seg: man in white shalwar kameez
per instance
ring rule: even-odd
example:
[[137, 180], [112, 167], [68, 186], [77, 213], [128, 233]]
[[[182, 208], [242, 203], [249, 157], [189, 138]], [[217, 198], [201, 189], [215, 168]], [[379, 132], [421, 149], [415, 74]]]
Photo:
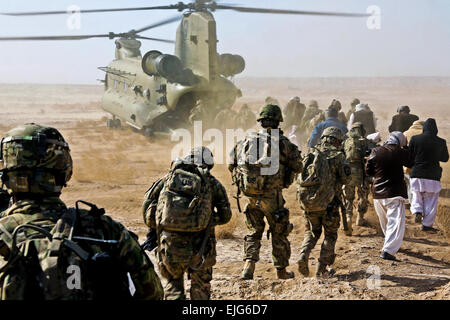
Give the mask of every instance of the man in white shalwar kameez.
[[415, 216], [415, 221], [422, 224], [422, 231], [430, 231], [434, 230], [432, 227], [435, 221], [437, 211], [439, 194], [441, 190], [441, 185], [440, 180], [442, 176], [442, 169], [439, 162], [447, 162], [449, 159], [449, 155], [446, 141], [437, 136], [438, 131], [436, 121], [431, 118], [426, 120], [423, 126], [423, 133], [412, 137], [409, 146], [414, 165], [411, 170], [410, 178], [412, 197], [410, 210]]
[[441, 184], [439, 181], [417, 178], [410, 178], [411, 186], [412, 197], [411, 208], [411, 212], [417, 216], [422, 216], [422, 225], [426, 227], [431, 228], [435, 221], [437, 211], [439, 194], [442, 189]]
[[380, 225], [385, 237], [381, 258], [389, 260], [396, 260], [395, 255], [400, 248], [403, 240], [405, 229], [405, 203], [407, 199], [406, 185], [404, 180], [403, 171], [403, 166], [410, 167], [412, 165], [408, 149], [406, 148], [407, 141], [406, 137], [400, 132], [392, 132], [384, 145], [373, 149], [366, 166], [366, 171], [368, 175], [374, 177], [373, 188], [372, 186], [374, 207], [379, 218]]

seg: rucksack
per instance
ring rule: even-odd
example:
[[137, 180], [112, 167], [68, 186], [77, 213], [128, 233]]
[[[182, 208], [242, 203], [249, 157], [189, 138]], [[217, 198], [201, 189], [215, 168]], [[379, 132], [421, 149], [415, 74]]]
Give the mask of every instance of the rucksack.
[[304, 211], [309, 212], [320, 211], [325, 210], [334, 197], [334, 180], [326, 153], [322, 152], [317, 148], [311, 148], [308, 153], [303, 159], [303, 169], [297, 178], [297, 196], [301, 207]]
[[347, 136], [347, 138], [344, 143], [344, 149], [346, 157], [346, 159], [350, 162], [359, 162], [363, 161], [365, 152], [364, 141], [360, 136], [352, 134], [351, 134]]
[[208, 171], [193, 164], [177, 164], [171, 171], [166, 178], [162, 189], [159, 198], [156, 211], [156, 222], [158, 227], [166, 231], [185, 232], [198, 232], [206, 229], [211, 219], [212, 211], [212, 187], [207, 176]]
[[[76, 226], [81, 223], [78, 209], [70, 208], [65, 211], [53, 226], [48, 220], [39, 220], [17, 226], [11, 235], [11, 240], [8, 244], [9, 254], [6, 264], [0, 268], [1, 300], [50, 300], [127, 299], [131, 298], [127, 273], [118, 269], [118, 262], [115, 258], [118, 253], [118, 240], [106, 240], [77, 236]], [[94, 206], [89, 215], [102, 215], [105, 211]], [[97, 220], [100, 216], [91, 218]]]
[[271, 166], [271, 143], [267, 143], [270, 139], [280, 147], [280, 140], [275, 138], [264, 132], [256, 132], [249, 135], [243, 140], [238, 143], [235, 152], [236, 152], [237, 166], [234, 173], [235, 178], [241, 191], [247, 196], [258, 196], [266, 193], [269, 191], [283, 186], [283, 171], [281, 167], [275, 174], [269, 175], [262, 174], [266, 168], [268, 171]]

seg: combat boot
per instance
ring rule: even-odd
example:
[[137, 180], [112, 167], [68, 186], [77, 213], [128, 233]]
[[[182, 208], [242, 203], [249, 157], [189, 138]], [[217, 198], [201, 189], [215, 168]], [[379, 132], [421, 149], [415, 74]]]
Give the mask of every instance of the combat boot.
[[301, 253], [300, 258], [298, 261], [298, 267], [299, 273], [301, 273], [304, 277], [308, 277], [309, 275], [308, 257], [307, 255]]
[[283, 269], [277, 269], [277, 278], [280, 279], [284, 279], [282, 280], [289, 279], [293, 279], [295, 276], [293, 272], [291, 271], [286, 271], [286, 268], [281, 268]]
[[344, 230], [345, 235], [348, 236], [352, 236], [352, 230], [353, 232], [352, 225], [352, 218], [350, 217], [348, 218], [347, 219], [347, 230]]
[[241, 276], [241, 279], [244, 280], [249, 280], [253, 279], [253, 276], [255, 268], [255, 261], [251, 260], [246, 260], [245, 263]]

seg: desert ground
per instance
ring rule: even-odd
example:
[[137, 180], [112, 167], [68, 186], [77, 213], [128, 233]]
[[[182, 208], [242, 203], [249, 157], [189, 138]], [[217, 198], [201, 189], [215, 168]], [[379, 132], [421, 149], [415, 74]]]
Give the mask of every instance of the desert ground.
[[[239, 213], [233, 196], [236, 192], [225, 164], [217, 164], [211, 172], [226, 186], [233, 211], [232, 221], [227, 225], [216, 228], [218, 254], [212, 284], [212, 299], [450, 299], [450, 200], [441, 196], [436, 227], [439, 231], [432, 233], [421, 232], [419, 225], [414, 224], [412, 216], [407, 210], [407, 225], [404, 242], [395, 262], [379, 259], [383, 236], [372, 206], [367, 214], [368, 226], [355, 228], [353, 237], [348, 237], [340, 230], [336, 248], [335, 275], [327, 279], [305, 278], [298, 273], [296, 265], [304, 231], [302, 213], [295, 198], [295, 185], [284, 191], [294, 229], [290, 236], [292, 251], [290, 270], [294, 270], [297, 278], [284, 281], [276, 279], [271, 259], [270, 241], [263, 239], [261, 259], [257, 264], [254, 280], [244, 281], [239, 279], [243, 261], [243, 240], [246, 230], [243, 214]], [[106, 209], [107, 213], [137, 234], [143, 242], [147, 231], [142, 219], [141, 206], [144, 194], [153, 181], [165, 174], [170, 166], [172, 149], [176, 143], [167, 140], [146, 138], [128, 128], [111, 130], [106, 128], [105, 121], [109, 115], [102, 111], [100, 104], [103, 88], [99, 86], [15, 84], [0, 84], [0, 132], [2, 136], [10, 127], [29, 122], [51, 125], [59, 129], [69, 142], [74, 160], [74, 174], [61, 198], [70, 206], [80, 199], [92, 202]], [[370, 105], [378, 119], [378, 129], [386, 139], [387, 127], [398, 106], [409, 105], [413, 113], [424, 119], [432, 117], [437, 120], [440, 136], [450, 141], [450, 78], [328, 78], [298, 79], [242, 78], [235, 81], [244, 94], [236, 103], [235, 109], [245, 102], [256, 112], [267, 96], [276, 97], [284, 107], [290, 97], [299, 96], [304, 104], [314, 98], [324, 110], [333, 98], [339, 99], [347, 112], [351, 100], [356, 97]], [[311, 255], [311, 276], [315, 272], [321, 239]], [[443, 187], [448, 190], [450, 182], [450, 164], [444, 164]], [[149, 253], [150, 258], [155, 262], [154, 253]]]

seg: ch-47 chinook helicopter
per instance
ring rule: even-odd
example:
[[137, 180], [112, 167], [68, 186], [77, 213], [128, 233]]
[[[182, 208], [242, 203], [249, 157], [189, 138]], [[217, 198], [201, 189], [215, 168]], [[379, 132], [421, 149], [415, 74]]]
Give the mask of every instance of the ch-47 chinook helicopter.
[[[147, 7], [80, 10], [80, 13], [89, 13], [173, 9], [183, 12], [183, 16], [177, 16], [143, 28], [123, 33], [113, 33], [93, 35], [61, 36], [3, 37], [0, 40], [80, 40], [94, 38], [116, 38], [115, 59], [108, 66], [98, 68], [106, 73], [104, 84], [105, 91], [102, 100], [102, 108], [113, 116], [107, 120], [107, 126], [111, 128], [119, 127], [124, 122], [147, 136], [168, 131], [172, 128], [189, 127], [189, 116], [195, 106], [206, 108], [213, 113], [217, 112], [222, 108], [231, 107], [237, 98], [241, 96], [241, 92], [229, 78], [242, 72], [245, 67], [245, 60], [239, 55], [217, 53], [217, 45], [216, 22], [212, 13], [218, 9], [249, 13], [285, 14], [354, 17], [367, 17], [367, 14], [351, 13], [319, 12], [256, 8], [243, 7], [232, 5], [226, 5], [207, 0], [195, 0], [195, 2], [185, 4], [181, 2], [172, 5]], [[141, 44], [140, 40], [149, 40], [169, 42], [174, 41], [141, 36], [140, 33], [181, 19], [176, 33], [175, 50], [174, 55], [166, 54], [156, 50], [152, 50], [142, 55], [140, 50]], [[67, 14], [66, 10], [39, 12], [0, 13], [1, 15], [20, 16], [31, 16], [61, 14]]]

